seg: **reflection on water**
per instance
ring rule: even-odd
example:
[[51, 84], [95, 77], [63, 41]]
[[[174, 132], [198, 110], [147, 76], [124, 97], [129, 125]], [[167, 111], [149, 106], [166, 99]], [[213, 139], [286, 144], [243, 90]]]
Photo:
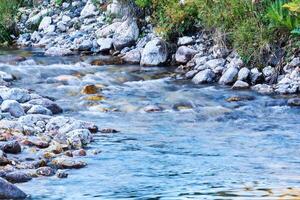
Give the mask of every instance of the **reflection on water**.
[[[0, 65], [0, 69], [11, 72], [20, 78], [14, 85], [32, 89], [43, 95], [55, 98], [65, 111], [65, 115], [96, 122], [100, 127], [118, 129], [121, 133], [107, 134], [97, 134], [90, 148], [102, 150], [100, 154], [83, 158], [89, 165], [83, 169], [70, 171], [69, 179], [39, 178], [18, 186], [31, 195], [31, 199], [228, 199], [300, 199], [300, 124], [300, 109], [287, 107], [284, 99], [261, 96], [249, 91], [233, 91], [227, 88], [209, 85], [196, 86], [184, 81], [177, 81], [167, 76], [173, 72], [167, 68], [142, 68], [138, 66], [94, 66], [75, 64], [78, 60], [70, 57], [70, 63], [58, 64], [54, 60], [48, 65], [28, 65], [14, 66]], [[104, 86], [96, 92], [105, 98], [91, 101], [89, 95], [82, 94], [82, 88], [89, 84]], [[47, 63], [50, 57], [40, 57], [33, 53], [33, 59], [40, 59], [40, 63]], [[241, 101], [227, 102], [228, 97], [248, 97]], [[156, 106], [160, 109], [155, 112], [145, 112], [146, 106]]]

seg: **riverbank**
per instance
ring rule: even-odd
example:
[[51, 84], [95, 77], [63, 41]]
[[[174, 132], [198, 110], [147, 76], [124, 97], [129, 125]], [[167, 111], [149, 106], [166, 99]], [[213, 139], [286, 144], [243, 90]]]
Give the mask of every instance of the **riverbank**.
[[[190, 79], [196, 84], [218, 83], [222, 85], [228, 85], [235, 89], [246, 89], [250, 88], [260, 93], [267, 94], [276, 94], [287, 95], [299, 93], [300, 78], [300, 57], [293, 55], [288, 58], [274, 54], [267, 63], [268, 65], [257, 68], [249, 68], [235, 51], [226, 47], [221, 33], [201, 30], [196, 34], [178, 38], [176, 43], [171, 43], [164, 40], [156, 34], [152, 25], [148, 23], [141, 27], [140, 20], [135, 18], [129, 13], [131, 9], [116, 1], [100, 8], [91, 1], [75, 1], [58, 5], [53, 1], [44, 1], [40, 6], [33, 8], [21, 8], [20, 13], [21, 17], [17, 27], [25, 33], [21, 34], [17, 41], [18, 46], [26, 46], [41, 47], [45, 49], [45, 54], [48, 55], [58, 56], [74, 54], [110, 54], [119, 58], [125, 63], [138, 64], [145, 66], [174, 65], [178, 67], [178, 78]], [[37, 27], [32, 33], [32, 27]], [[277, 62], [281, 62], [279, 66]]]

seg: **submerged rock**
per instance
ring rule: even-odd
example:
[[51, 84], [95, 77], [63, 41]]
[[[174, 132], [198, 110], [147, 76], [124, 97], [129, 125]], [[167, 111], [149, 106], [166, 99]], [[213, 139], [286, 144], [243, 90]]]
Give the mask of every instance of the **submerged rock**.
[[293, 106], [300, 106], [300, 98], [293, 98], [288, 100], [288, 105]]

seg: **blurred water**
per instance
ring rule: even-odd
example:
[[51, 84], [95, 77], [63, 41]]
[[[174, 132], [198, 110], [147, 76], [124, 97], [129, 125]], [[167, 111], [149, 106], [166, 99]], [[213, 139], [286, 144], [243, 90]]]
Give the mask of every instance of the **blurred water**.
[[[93, 66], [74, 64], [74, 59], [66, 63], [53, 59], [49, 65], [44, 64], [52, 58], [45, 57], [41, 65], [24, 65], [16, 66], [0, 65], [0, 70], [9, 71], [21, 78], [14, 85], [34, 90], [41, 94], [55, 98], [65, 111], [65, 115], [94, 122], [100, 127], [118, 129], [121, 133], [111, 134], [97, 134], [94, 141], [88, 148], [102, 150], [100, 154], [83, 158], [89, 164], [86, 168], [78, 170], [70, 170], [68, 179], [48, 178], [38, 178], [18, 186], [31, 196], [31, 199], [160, 199], [300, 199], [300, 109], [287, 107], [284, 99], [259, 95], [250, 91], [233, 91], [228, 88], [211, 85], [196, 86], [187, 82], [168, 78], [173, 69], [165, 68], [142, 68], [138, 66], [115, 65]], [[86, 101], [80, 91], [85, 84], [101, 84], [106, 86], [100, 94], [105, 97], [105, 101], [95, 102]], [[52, 78], [61, 75], [75, 75], [79, 79], [67, 82], [55, 82]], [[247, 96], [254, 100], [227, 103], [226, 99], [233, 96]], [[162, 108], [163, 112], [147, 113], [142, 110], [148, 105], [156, 105]], [[101, 112], [105, 107], [109, 112]]]

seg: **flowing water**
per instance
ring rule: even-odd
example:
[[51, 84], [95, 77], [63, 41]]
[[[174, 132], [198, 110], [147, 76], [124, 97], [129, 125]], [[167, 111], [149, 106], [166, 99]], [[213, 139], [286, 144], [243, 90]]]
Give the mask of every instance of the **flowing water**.
[[[196, 86], [186, 81], [170, 78], [173, 68], [150, 68], [128, 65], [115, 65], [93, 66], [73, 63], [92, 58], [88, 57], [71, 57], [65, 58], [45, 57], [38, 51], [6, 51], [4, 58], [9, 55], [25, 55], [35, 60], [38, 64], [25, 64], [14, 66], [0, 65], [0, 70], [14, 73], [20, 79], [13, 84], [18, 87], [31, 89], [43, 95], [55, 98], [58, 104], [64, 108], [64, 115], [95, 122], [100, 128], [114, 128], [121, 132], [112, 134], [97, 134], [89, 148], [101, 150], [100, 154], [83, 158], [89, 164], [86, 168], [78, 170], [70, 170], [68, 179], [48, 178], [37, 178], [27, 183], [17, 185], [23, 190], [31, 195], [31, 199], [66, 199], [70, 200], [79, 199], [271, 199], [300, 199], [300, 110], [286, 106], [286, 101], [282, 98], [259, 95], [250, 91], [233, 91], [228, 88], [215, 85], [206, 85]], [[100, 94], [106, 99], [92, 102], [85, 100], [85, 96], [80, 93], [83, 86], [88, 84], [100, 84], [105, 86]], [[161, 112], [146, 113], [143, 109], [149, 105], [156, 105], [162, 108]], [[248, 100], [227, 103], [226, 99], [234, 96], [246, 96]], [[64, 77], [62, 81], [53, 81], [58, 75], [74, 75], [72, 79]]]

